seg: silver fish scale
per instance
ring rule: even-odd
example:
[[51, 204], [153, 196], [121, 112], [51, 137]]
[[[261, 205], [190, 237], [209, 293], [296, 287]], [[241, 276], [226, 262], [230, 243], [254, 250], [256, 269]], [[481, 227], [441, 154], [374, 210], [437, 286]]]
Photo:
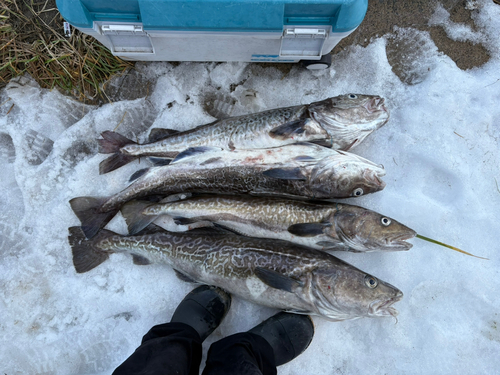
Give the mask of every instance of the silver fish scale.
[[[164, 152], [166, 148], [171, 151], [178, 151], [183, 150], [191, 145], [202, 146], [207, 146], [245, 148], [249, 148], [270, 147], [284, 144], [283, 140], [275, 140], [268, 133], [275, 128], [288, 122], [298, 120], [304, 113], [306, 106], [293, 106], [295, 107], [280, 108], [249, 115], [226, 119], [210, 124], [200, 126], [184, 132], [180, 135], [173, 135], [163, 140], [154, 143], [141, 145], [127, 146], [128, 153], [132, 155], [157, 154]], [[292, 139], [289, 143], [300, 141], [300, 135], [296, 135], [295, 140]]]

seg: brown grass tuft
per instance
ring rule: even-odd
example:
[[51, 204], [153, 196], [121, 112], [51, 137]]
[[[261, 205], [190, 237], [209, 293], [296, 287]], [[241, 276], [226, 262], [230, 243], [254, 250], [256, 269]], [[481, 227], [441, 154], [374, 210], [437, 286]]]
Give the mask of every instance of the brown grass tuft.
[[49, 0], [37, 2], [30, 0], [0, 0], [0, 88], [6, 85], [11, 78], [27, 73], [31, 75], [42, 87], [51, 89], [57, 87], [83, 101], [88, 102], [98, 102], [104, 99], [100, 86], [113, 74], [122, 71], [134, 65], [112, 55], [110, 51], [92, 37], [84, 34], [73, 28], [71, 37], [67, 38], [63, 36], [63, 20], [55, 5], [55, 0]]

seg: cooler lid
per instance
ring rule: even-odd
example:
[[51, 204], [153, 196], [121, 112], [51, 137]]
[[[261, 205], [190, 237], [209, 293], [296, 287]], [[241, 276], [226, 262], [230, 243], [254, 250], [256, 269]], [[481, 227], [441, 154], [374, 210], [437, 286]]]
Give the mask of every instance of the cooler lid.
[[284, 25], [330, 25], [333, 32], [344, 32], [353, 30], [362, 22], [367, 10], [368, 0], [208, 0], [55, 0], [62, 16], [72, 25], [83, 28], [93, 28], [93, 21], [116, 22], [141, 22], [145, 30], [212, 31], [282, 31]]

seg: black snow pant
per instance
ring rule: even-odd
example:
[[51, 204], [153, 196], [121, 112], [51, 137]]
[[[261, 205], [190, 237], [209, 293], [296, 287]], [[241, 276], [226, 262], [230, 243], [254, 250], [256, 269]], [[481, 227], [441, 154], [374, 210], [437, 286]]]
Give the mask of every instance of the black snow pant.
[[[187, 375], [198, 375], [202, 356], [202, 344], [199, 334], [189, 325], [182, 323], [165, 323], [154, 327], [144, 336], [141, 344], [132, 355], [128, 358], [114, 371], [112, 375], [168, 375], [172, 374]], [[273, 349], [265, 339], [253, 333], [244, 332], [232, 335], [213, 343], [209, 349], [203, 375], [273, 375], [277, 374]]]

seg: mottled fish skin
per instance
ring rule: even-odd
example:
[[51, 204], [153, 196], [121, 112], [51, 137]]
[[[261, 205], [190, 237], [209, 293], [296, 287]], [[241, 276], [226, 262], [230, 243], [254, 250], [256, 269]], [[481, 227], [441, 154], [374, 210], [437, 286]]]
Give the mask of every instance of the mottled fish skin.
[[103, 139], [98, 139], [101, 153], [114, 153], [100, 165], [100, 173], [107, 173], [141, 156], [148, 156], [172, 158], [187, 147], [212, 146], [229, 150], [240, 149], [271, 148], [299, 142], [314, 142], [336, 149], [346, 151], [359, 144], [372, 132], [385, 124], [389, 118], [389, 113], [385, 106], [383, 98], [373, 95], [348, 94], [334, 97], [307, 105], [302, 105], [268, 110], [263, 112], [226, 119], [167, 136], [159, 141], [145, 144], [138, 144], [115, 133], [109, 132], [103, 133]]
[[[353, 154], [333, 150], [310, 144], [300, 144], [271, 149], [226, 151], [220, 149], [213, 152], [209, 151], [186, 159], [174, 160], [170, 165], [151, 168], [124, 190], [111, 198], [103, 205], [101, 211], [106, 212], [120, 207], [129, 200], [153, 194], [167, 195], [184, 192], [231, 194], [271, 195], [315, 199], [345, 198], [375, 192], [385, 188], [385, 183], [378, 178], [386, 174], [383, 167]], [[276, 171], [284, 171], [285, 176], [268, 177], [266, 173]], [[289, 171], [296, 172], [304, 178], [289, 177], [286, 175]]]
[[139, 236], [123, 236], [104, 230], [92, 240], [86, 240], [79, 227], [72, 227], [70, 231], [69, 242], [72, 247], [74, 267], [79, 273], [88, 271], [105, 261], [112, 252], [126, 252], [131, 254], [137, 264], [159, 263], [169, 265], [183, 275], [183, 279], [220, 287], [232, 294], [261, 305], [298, 313], [318, 315], [332, 321], [338, 321], [363, 317], [396, 316], [397, 312], [391, 305], [402, 298], [402, 292], [386, 282], [379, 280], [327, 253], [278, 240], [257, 239], [228, 234], [211, 233], [205, 234], [164, 232]]
[[375, 192], [384, 189], [385, 183], [379, 178], [385, 174], [383, 167], [351, 153], [335, 150], [308, 143], [291, 145], [272, 149], [238, 150], [230, 151], [212, 147], [201, 147], [189, 149], [181, 153], [168, 166], [154, 167], [134, 174], [135, 181], [122, 191], [110, 197], [77, 197], [70, 201], [71, 207], [82, 223], [82, 228], [89, 239], [93, 236], [110, 221], [123, 204], [131, 200], [151, 195], [169, 195], [179, 193], [187, 193], [248, 194], [262, 196], [276, 196], [300, 199], [327, 199], [352, 197]]
[[[415, 236], [416, 232], [393, 219], [362, 207], [344, 204], [327, 202], [315, 203], [286, 199], [263, 197], [235, 196], [213, 196], [191, 197], [183, 200], [169, 201], [155, 204], [133, 201], [123, 207], [122, 213], [133, 235], [163, 214], [171, 216], [182, 224], [183, 219], [193, 227], [197, 227], [214, 223], [241, 234], [253, 237], [281, 239], [321, 250], [326, 250], [360, 252], [409, 250], [413, 245], [404, 241]], [[137, 227], [138, 222], [142, 217], [144, 222], [141, 227]]]
[[[270, 110], [254, 114], [225, 119], [178, 133], [156, 142], [142, 145], [134, 144], [124, 146], [120, 151], [126, 154], [136, 156], [145, 156], [172, 157], [187, 147], [212, 146], [228, 149], [240, 149], [277, 147], [296, 142], [320, 140], [328, 140], [328, 133], [315, 121], [307, 118], [306, 106], [295, 106]], [[272, 130], [284, 124], [298, 121], [304, 117], [303, 125], [304, 131], [300, 133], [296, 132], [285, 137], [270, 135]]]

